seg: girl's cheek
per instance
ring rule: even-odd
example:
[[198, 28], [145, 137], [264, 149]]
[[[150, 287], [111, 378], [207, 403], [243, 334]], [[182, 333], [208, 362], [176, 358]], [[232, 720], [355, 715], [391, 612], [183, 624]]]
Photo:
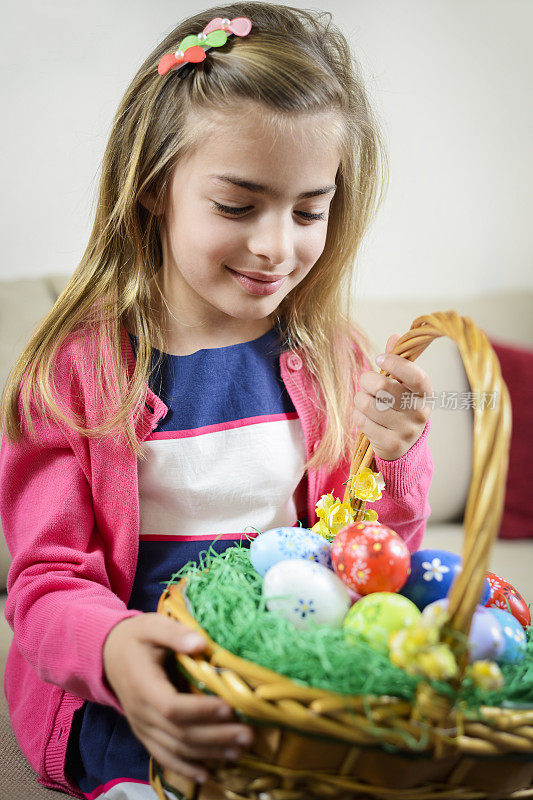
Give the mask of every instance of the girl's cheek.
[[327, 222], [320, 222], [310, 226], [311, 231], [306, 238], [306, 243], [310, 253], [314, 259], [316, 261], [323, 251], [326, 243], [327, 231]]

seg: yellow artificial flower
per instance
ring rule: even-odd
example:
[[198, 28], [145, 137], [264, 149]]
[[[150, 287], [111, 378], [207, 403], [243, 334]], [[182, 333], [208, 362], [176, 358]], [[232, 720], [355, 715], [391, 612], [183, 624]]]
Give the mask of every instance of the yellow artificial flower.
[[[349, 502], [341, 502], [339, 498], [335, 497], [331, 492], [322, 496], [316, 505], [317, 522], [312, 526], [311, 530], [318, 533], [331, 542], [341, 529], [355, 520], [355, 512]], [[376, 521], [378, 518], [377, 512], [373, 509], [369, 509], [364, 512], [363, 520], [368, 521]]]
[[369, 502], [373, 502], [382, 498], [382, 491], [385, 487], [385, 483], [382, 474], [373, 472], [370, 468], [366, 467], [356, 475], [351, 477], [351, 488], [353, 493], [358, 499]]
[[431, 647], [417, 655], [415, 664], [422, 674], [431, 679], [440, 680], [445, 680], [456, 676], [459, 670], [454, 656], [450, 648], [447, 644], [441, 643]]
[[453, 677], [458, 674], [458, 666], [450, 646], [440, 642], [440, 629], [449, 617], [444, 609], [435, 606], [431, 617], [421, 617], [418, 622], [404, 629], [392, 633], [389, 638], [389, 653], [392, 663], [413, 675], [422, 675], [430, 679], [443, 680]]
[[327, 526], [323, 519], [319, 519], [312, 527], [311, 530], [319, 534], [329, 541], [331, 542], [336, 537], [331, 532]]
[[316, 513], [319, 519], [323, 519], [328, 513], [332, 505], [340, 501], [334, 497], [332, 493], [322, 495], [320, 499], [316, 505]]
[[480, 660], [468, 665], [466, 672], [466, 676], [471, 677], [475, 685], [484, 690], [491, 691], [500, 689], [504, 684], [504, 677], [498, 665], [494, 662], [484, 660]]
[[325, 521], [331, 531], [337, 533], [342, 528], [354, 521], [354, 512], [349, 502], [344, 503], [337, 500], [330, 508]]
[[389, 639], [389, 649], [391, 661], [397, 666], [404, 668], [410, 664], [418, 652], [425, 648], [435, 645], [438, 641], [438, 633], [437, 629], [429, 626], [415, 625], [396, 631], [392, 633]]
[[354, 512], [349, 502], [344, 503], [330, 493], [322, 496], [316, 506], [316, 511], [318, 518], [318, 522], [310, 529], [324, 536], [328, 541], [332, 541], [341, 529], [354, 521]]

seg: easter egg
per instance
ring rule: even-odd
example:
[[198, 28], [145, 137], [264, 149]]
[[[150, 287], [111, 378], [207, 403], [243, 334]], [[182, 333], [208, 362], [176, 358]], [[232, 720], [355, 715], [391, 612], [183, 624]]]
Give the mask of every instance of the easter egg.
[[[473, 614], [468, 636], [470, 662], [481, 660], [495, 661], [504, 652], [504, 638], [500, 623], [484, 605], [477, 605]], [[448, 608], [448, 597], [427, 605], [422, 612], [422, 617], [431, 621], [435, 607]]]
[[517, 590], [507, 581], [492, 572], [487, 572], [486, 576], [489, 582], [490, 588], [490, 596], [486, 603], [487, 608], [499, 608], [510, 612], [520, 623], [525, 628], [531, 625], [531, 615], [527, 603]]
[[496, 660], [500, 663], [514, 663], [523, 659], [526, 651], [526, 638], [524, 630], [519, 621], [509, 612], [499, 608], [488, 608], [489, 613], [495, 616], [501, 625], [504, 642], [503, 650]]
[[332, 544], [331, 557], [333, 568], [337, 574], [346, 585], [361, 595], [366, 595], [376, 592], [396, 592], [406, 581], [410, 566], [410, 551], [399, 535], [389, 528], [375, 521], [351, 523], [339, 531]]
[[291, 559], [280, 561], [271, 567], [264, 576], [262, 590], [268, 610], [275, 612], [292, 622], [296, 627], [304, 628], [310, 619], [319, 624], [340, 627], [351, 603], [347, 588], [332, 570], [321, 564], [305, 559]]
[[300, 558], [310, 560], [331, 568], [331, 560], [330, 555], [331, 545], [323, 536], [308, 529], [297, 527], [280, 527], [263, 532], [250, 543], [250, 559], [255, 570], [262, 576], [275, 564], [283, 560]]
[[[462, 560], [460, 556], [445, 550], [435, 549], [422, 549], [411, 554], [411, 571], [400, 593], [411, 600], [421, 610], [429, 604], [447, 596], [454, 580], [461, 570], [462, 566]], [[482, 595], [479, 601], [480, 605], [485, 605], [490, 593], [489, 581], [485, 579]]]
[[345, 617], [343, 627], [345, 640], [353, 644], [362, 641], [377, 651], [388, 655], [388, 640], [391, 633], [413, 624], [420, 618], [421, 612], [410, 600], [396, 593], [388, 592], [375, 592], [362, 597], [352, 606]]

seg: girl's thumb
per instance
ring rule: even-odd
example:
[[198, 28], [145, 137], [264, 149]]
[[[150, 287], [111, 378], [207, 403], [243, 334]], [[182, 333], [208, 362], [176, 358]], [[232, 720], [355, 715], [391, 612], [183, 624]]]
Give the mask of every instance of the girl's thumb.
[[204, 636], [178, 621], [160, 614], [154, 615], [160, 637], [164, 640], [164, 644], [179, 652], [195, 652], [203, 650], [207, 645], [207, 641]]
[[183, 652], [195, 652], [203, 650], [207, 645], [207, 641], [201, 634], [188, 630], [180, 639], [180, 650]]

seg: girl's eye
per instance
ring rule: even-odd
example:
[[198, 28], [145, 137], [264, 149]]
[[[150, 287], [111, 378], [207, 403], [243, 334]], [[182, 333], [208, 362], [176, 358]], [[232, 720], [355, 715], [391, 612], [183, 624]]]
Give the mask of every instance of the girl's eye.
[[[212, 201], [215, 208], [220, 211], [236, 216], [240, 215], [251, 209], [251, 206], [243, 207], [232, 207], [223, 205], [215, 201]], [[314, 214], [309, 212], [299, 211], [294, 212], [300, 215], [305, 219], [310, 220], [325, 220], [326, 217], [325, 213], [320, 213]]]

